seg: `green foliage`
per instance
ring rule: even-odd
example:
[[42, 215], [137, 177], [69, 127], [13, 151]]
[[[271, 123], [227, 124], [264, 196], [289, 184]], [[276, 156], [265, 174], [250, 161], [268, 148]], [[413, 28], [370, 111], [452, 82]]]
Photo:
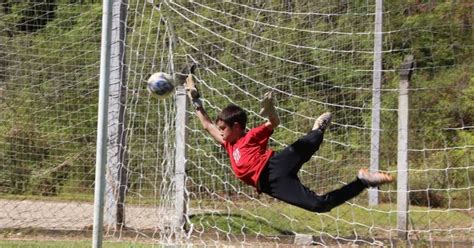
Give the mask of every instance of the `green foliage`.
[[[0, 240], [0, 246], [6, 248], [35, 248], [39, 247], [46, 248], [68, 248], [72, 247], [79, 248], [87, 248], [91, 246], [92, 241], [85, 238], [81, 240], [74, 238], [74, 240], [55, 240], [51, 241], [45, 240]], [[161, 245], [144, 243], [139, 243], [139, 241], [110, 241], [106, 240], [102, 243], [104, 247], [117, 248], [156, 248], [161, 247]], [[31, 239], [31, 236], [21, 234], [27, 239]], [[43, 237], [38, 239], [43, 239]]]
[[37, 164], [47, 158], [48, 154], [47, 144], [36, 139], [39, 133], [34, 126], [17, 126], [11, 128], [5, 135], [5, 157], [1, 167], [3, 173], [0, 183], [0, 192], [7, 193], [24, 193], [30, 188], [30, 177]]
[[[181, 25], [186, 20], [176, 17], [169, 20], [175, 24], [177, 36], [185, 40], [192, 40], [195, 50], [184, 45], [176, 47], [179, 54], [187, 54], [204, 63], [217, 74], [199, 76], [225, 95], [232, 95], [232, 99], [226, 99], [211, 91], [203, 91], [204, 95], [213, 105], [222, 107], [231, 101], [239, 99], [236, 103], [257, 112], [256, 100], [247, 95], [260, 95], [269, 86], [281, 91], [277, 94], [278, 104], [286, 110], [279, 114], [286, 128], [280, 128], [271, 136], [283, 144], [289, 144], [313, 125], [306, 120], [327, 109], [335, 112], [335, 122], [342, 124], [331, 128], [330, 136], [343, 144], [330, 150], [321, 149], [319, 155], [336, 159], [330, 166], [337, 166], [338, 172], [356, 163], [366, 167], [369, 163], [368, 152], [370, 140], [373, 52], [373, 20], [365, 13], [374, 13], [374, 7], [362, 1], [326, 3], [311, 1], [302, 1], [272, 5], [274, 12], [257, 12], [226, 3], [221, 3], [214, 7], [226, 13], [225, 15], [210, 9], [202, 9], [190, 3], [186, 7], [192, 8], [205, 18], [188, 17], [198, 24]], [[416, 66], [410, 87], [410, 149], [427, 151], [410, 154], [410, 167], [414, 170], [429, 168], [436, 169], [431, 175], [411, 175], [414, 189], [468, 187], [471, 174], [463, 170], [472, 160], [468, 144], [472, 144], [472, 137], [466, 137], [464, 128], [472, 127], [474, 113], [472, 97], [472, 56], [472, 6], [465, 2], [449, 2], [390, 1], [384, 4], [383, 70], [383, 81], [382, 102], [381, 169], [396, 170], [398, 117], [396, 110], [398, 106], [398, 86], [400, 79], [397, 70], [406, 54], [415, 54]], [[332, 15], [287, 15], [286, 11], [305, 11], [309, 9]], [[433, 192], [447, 198], [458, 197], [452, 191], [448, 197], [444, 192]], [[215, 161], [200, 163], [205, 168], [213, 168]], [[255, 80], [249, 83], [247, 78], [239, 76], [239, 71]], [[248, 3], [256, 8], [264, 8], [261, 3]], [[454, 147], [453, 151], [443, 151], [440, 147]], [[202, 155], [201, 151], [191, 156], [192, 160]], [[310, 163], [307, 168], [317, 168], [316, 163]], [[218, 172], [220, 177], [225, 177], [227, 171]], [[272, 143], [272, 147], [278, 149], [282, 145]], [[210, 148], [204, 154], [216, 154]], [[451, 172], [436, 171], [448, 167]], [[295, 96], [305, 96], [305, 101]], [[429, 180], [433, 176], [438, 180]]]
[[[97, 99], [95, 95], [98, 69], [95, 65], [99, 55], [101, 4], [90, 5], [89, 0], [74, 4], [67, 1], [31, 1], [22, 3], [8, 1], [3, 5], [1, 40], [6, 52], [0, 54], [0, 62], [3, 66], [2, 83], [0, 87], [5, 90], [0, 105], [2, 109], [0, 118], [7, 121], [0, 123], [0, 130], [4, 130], [0, 146], [2, 151], [6, 151], [2, 156], [2, 170], [8, 172], [0, 178], [0, 191], [11, 193], [30, 193], [44, 195], [57, 195], [67, 180], [83, 179], [84, 167], [94, 168], [94, 156], [83, 156], [86, 160], [79, 166], [80, 159], [71, 162], [70, 157], [75, 157], [87, 150], [88, 154], [93, 154], [94, 149], [83, 148], [94, 144], [96, 123]], [[87, 177], [91, 177], [90, 169], [85, 168]]]
[[[312, 126], [312, 118], [327, 110], [335, 112], [335, 124], [327, 136], [336, 143], [320, 151], [321, 155], [335, 160], [330, 164], [341, 170], [351, 170], [353, 164], [367, 165], [370, 139], [373, 51], [373, 6], [364, 1], [248, 1], [249, 6], [263, 9], [270, 4], [275, 12], [255, 11], [228, 2], [200, 1], [223, 12], [202, 8], [189, 1], [181, 5], [199, 13], [199, 19], [187, 11], [181, 10], [193, 23], [177, 14], [163, 2], [154, 7], [131, 0], [129, 8], [135, 10], [128, 17], [126, 62], [133, 67], [128, 70], [130, 80], [138, 85], [131, 85], [127, 104], [133, 107], [134, 115], [129, 127], [136, 137], [146, 137], [131, 140], [127, 147], [129, 154], [130, 189], [148, 190], [151, 195], [163, 178], [141, 185], [142, 176], [151, 175], [166, 161], [148, 159], [167, 150], [155, 135], [166, 130], [164, 118], [155, 113], [166, 110], [166, 101], [146, 98], [141, 84], [151, 71], [171, 71], [170, 50], [174, 58], [175, 68], [179, 68], [191, 56], [214, 73], [198, 72], [201, 79], [213, 85], [209, 88], [203, 87], [203, 94], [212, 105], [209, 111], [212, 118], [220, 108], [233, 101], [249, 110], [249, 126], [257, 126], [258, 98], [270, 87], [277, 90], [278, 104], [287, 111], [279, 114], [286, 128], [278, 129], [273, 136], [279, 143], [273, 142], [272, 147], [278, 149], [294, 140]], [[101, 19], [101, 4], [93, 0], [71, 1], [67, 0], [29, 1], [3, 1], [0, 10], [0, 87], [6, 90], [0, 101], [0, 126], [0, 161], [2, 171], [10, 171], [0, 176], [0, 192], [56, 195], [62, 192], [91, 191], [93, 179]], [[416, 64], [410, 95], [410, 149], [425, 150], [422, 156], [410, 155], [410, 163], [413, 169], [431, 168], [440, 169], [427, 177], [413, 177], [413, 186], [422, 189], [431, 188], [464, 187], [473, 181], [473, 172], [454, 169], [466, 167], [474, 158], [467, 144], [474, 144], [474, 137], [463, 129], [473, 127], [474, 105], [472, 27], [472, 6], [466, 2], [400, 1], [385, 1], [383, 56], [383, 89], [397, 89], [400, 78], [395, 71], [407, 53], [415, 54]], [[225, 154], [201, 133], [189, 132], [190, 147], [187, 154], [190, 162], [188, 172], [203, 195], [227, 194], [230, 187], [245, 188], [231, 174]], [[383, 169], [395, 169], [396, 161], [398, 95], [393, 91], [382, 91], [382, 112], [381, 159]], [[290, 15], [285, 12], [305, 12], [310, 10], [333, 15]], [[170, 46], [171, 33], [181, 41]], [[448, 151], [433, 150], [440, 147], [461, 147]], [[194, 120], [187, 126], [200, 130], [199, 124]], [[145, 108], [151, 104], [158, 109], [152, 112]], [[308, 167], [319, 169], [314, 161]], [[191, 42], [192, 46], [183, 45], [183, 41]], [[449, 197], [460, 197], [454, 193]], [[437, 180], [423, 180], [433, 177]]]

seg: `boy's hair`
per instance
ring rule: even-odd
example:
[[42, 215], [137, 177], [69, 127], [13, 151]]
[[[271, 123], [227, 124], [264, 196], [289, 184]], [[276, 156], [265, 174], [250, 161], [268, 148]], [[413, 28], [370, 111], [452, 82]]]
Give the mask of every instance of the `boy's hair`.
[[246, 128], [247, 119], [247, 115], [245, 111], [240, 107], [236, 105], [232, 104], [229, 104], [228, 106], [223, 109], [222, 110], [218, 115], [215, 122], [220, 121], [221, 121], [232, 127], [235, 122], [236, 122], [240, 125], [242, 129]]

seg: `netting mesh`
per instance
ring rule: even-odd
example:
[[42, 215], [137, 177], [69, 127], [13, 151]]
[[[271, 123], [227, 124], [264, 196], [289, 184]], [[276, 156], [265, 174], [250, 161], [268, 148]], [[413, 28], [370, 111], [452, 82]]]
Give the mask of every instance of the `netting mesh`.
[[[396, 245], [397, 236], [397, 183], [378, 188], [379, 205], [369, 206], [366, 192], [328, 213], [318, 214], [308, 212], [260, 194], [234, 177], [226, 153], [202, 128], [191, 109], [186, 124], [186, 225], [181, 231], [169, 228], [175, 217], [175, 182], [176, 126], [176, 96], [160, 99], [150, 95], [144, 87], [148, 76], [159, 71], [174, 73], [191, 61], [200, 64], [195, 76], [206, 109], [212, 119], [230, 102], [243, 107], [249, 115], [248, 129], [266, 121], [259, 113], [259, 100], [267, 90], [274, 91], [281, 123], [272, 136], [270, 148], [280, 150], [310, 130], [316, 118], [325, 111], [333, 112], [333, 122], [320, 149], [298, 174], [304, 184], [319, 193], [330, 191], [354, 179], [359, 168], [370, 165], [373, 97], [375, 1], [241, 1], [237, 2], [195, 1], [155, 1], [132, 0], [125, 2], [126, 16], [120, 23], [125, 27], [123, 39], [117, 41], [125, 46], [119, 68], [125, 73], [115, 81], [124, 89], [122, 102], [123, 120], [119, 135], [126, 141], [116, 147], [124, 153], [125, 193], [125, 227], [147, 239], [163, 243], [182, 242], [209, 244], [254, 244], [281, 243], [294, 234], [312, 235], [314, 244], [326, 245], [351, 243]], [[34, 227], [50, 229], [81, 229], [91, 224], [99, 64], [101, 4], [94, 1], [59, 1], [52, 2], [1, 3], [0, 15], [0, 168], [5, 172], [0, 175], [1, 206], [0, 225], [9, 228]], [[386, 1], [383, 7], [382, 74], [380, 120], [380, 169], [397, 175], [399, 71], [403, 58], [408, 54], [414, 54], [415, 64], [409, 88], [408, 172], [410, 201], [408, 231], [409, 240], [424, 240], [431, 246], [442, 240], [455, 247], [456, 242], [472, 242], [473, 153], [472, 6], [468, 1]]]

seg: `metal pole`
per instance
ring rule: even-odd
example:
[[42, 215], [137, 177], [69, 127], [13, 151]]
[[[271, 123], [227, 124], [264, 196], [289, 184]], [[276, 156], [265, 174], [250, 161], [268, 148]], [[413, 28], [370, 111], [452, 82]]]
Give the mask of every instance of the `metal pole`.
[[108, 230], [113, 229], [121, 229], [125, 223], [125, 208], [124, 203], [127, 186], [126, 167], [127, 154], [126, 151], [126, 131], [125, 114], [126, 92], [126, 75], [125, 50], [125, 27], [127, 12], [127, 0], [113, 0], [112, 31], [111, 35], [110, 74], [109, 94], [108, 125], [107, 167], [106, 170], [106, 188], [105, 211], [104, 220]]
[[186, 206], [185, 189], [185, 170], [186, 156], [185, 151], [186, 145], [185, 141], [186, 133], [185, 123], [187, 118], [186, 109], [187, 96], [185, 91], [184, 86], [181, 85], [176, 87], [176, 105], [177, 109], [176, 120], [176, 146], [175, 169], [175, 212], [175, 220], [173, 226], [176, 232], [179, 232], [183, 227], [185, 223]]
[[97, 133], [96, 156], [95, 188], [94, 205], [94, 212], [93, 233], [92, 246], [96, 248], [102, 247], [103, 225], [104, 194], [105, 188], [105, 166], [107, 154], [106, 155], [107, 135], [107, 125], [108, 97], [109, 91], [108, 86], [109, 82], [110, 60], [111, 34], [112, 5], [114, 1], [110, 0], [105, 0], [103, 3], [101, 48], [99, 92], [98, 115]]
[[[372, 100], [371, 143], [370, 166], [370, 171], [379, 171], [379, 166], [380, 122], [381, 94], [380, 90], [382, 77], [382, 41], [383, 33], [382, 35], [383, 17], [383, 0], [377, 0], [376, 3], [375, 24], [374, 31], [374, 51], [373, 74], [373, 91]], [[378, 192], [377, 188], [369, 188], [368, 192], [369, 196], [369, 205], [373, 206], [378, 204]]]
[[409, 188], [408, 175], [408, 121], [409, 114], [408, 112], [409, 106], [409, 93], [408, 89], [413, 65], [413, 56], [411, 55], [406, 56], [401, 69], [400, 76], [399, 96], [398, 119], [398, 136], [397, 169], [398, 172], [397, 177], [397, 221], [398, 237], [405, 240], [408, 238], [408, 215], [409, 197], [408, 192]]
[[[187, 201], [185, 188], [186, 170], [186, 127], [187, 115], [186, 108], [188, 99], [184, 85], [176, 85], [175, 102], [176, 106], [175, 129], [175, 140], [176, 144], [175, 157], [174, 186], [175, 199], [174, 206], [174, 217], [171, 224], [174, 232], [177, 237], [184, 229], [184, 225], [186, 221], [186, 207]], [[173, 49], [177, 39], [174, 34], [172, 24], [165, 19], [165, 22], [169, 36], [169, 60], [174, 62], [173, 55]], [[170, 63], [171, 71], [175, 72], [173, 63]], [[187, 72], [192, 74], [192, 71]]]

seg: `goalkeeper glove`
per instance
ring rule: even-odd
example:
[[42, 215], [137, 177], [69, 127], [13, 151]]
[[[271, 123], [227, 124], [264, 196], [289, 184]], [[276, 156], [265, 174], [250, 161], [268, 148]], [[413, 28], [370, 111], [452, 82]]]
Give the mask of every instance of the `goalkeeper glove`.
[[273, 92], [271, 91], [265, 93], [261, 101], [261, 106], [260, 115], [268, 117], [270, 119], [277, 117], [278, 117], [278, 115], [274, 106]]
[[200, 99], [200, 95], [196, 87], [194, 81], [192, 73], [191, 75], [190, 73], [186, 79], [185, 87], [186, 93], [188, 97], [192, 103], [195, 108], [198, 108], [202, 107], [202, 102]]

